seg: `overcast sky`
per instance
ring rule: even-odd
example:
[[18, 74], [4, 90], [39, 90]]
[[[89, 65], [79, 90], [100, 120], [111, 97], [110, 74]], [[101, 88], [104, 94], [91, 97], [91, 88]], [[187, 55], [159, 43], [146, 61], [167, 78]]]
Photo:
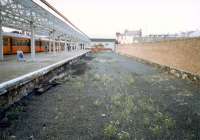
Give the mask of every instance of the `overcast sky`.
[[91, 37], [104, 37], [108, 38], [115, 37], [115, 32], [122, 32], [126, 29], [133, 30], [142, 29], [144, 34], [157, 33], [155, 34], [164, 33], [173, 33], [181, 31], [186, 31], [191, 30], [200, 29], [200, 0], [47, 0], [48, 2], [61, 12], [71, 21], [83, 31]]

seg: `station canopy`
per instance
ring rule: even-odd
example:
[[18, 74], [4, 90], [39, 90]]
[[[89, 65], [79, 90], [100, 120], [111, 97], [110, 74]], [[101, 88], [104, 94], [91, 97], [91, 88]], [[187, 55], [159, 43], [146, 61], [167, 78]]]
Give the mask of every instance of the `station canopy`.
[[0, 0], [0, 14], [2, 22], [2, 26], [5, 27], [11, 28], [24, 31], [31, 32], [31, 27], [34, 27], [35, 33], [37, 35], [45, 36], [48, 37], [53, 34], [57, 37], [58, 37], [62, 40], [66, 40], [66, 39], [72, 42], [82, 42], [86, 43], [90, 42], [90, 41], [89, 37], [75, 26], [61, 14], [50, 5], [44, 0]]

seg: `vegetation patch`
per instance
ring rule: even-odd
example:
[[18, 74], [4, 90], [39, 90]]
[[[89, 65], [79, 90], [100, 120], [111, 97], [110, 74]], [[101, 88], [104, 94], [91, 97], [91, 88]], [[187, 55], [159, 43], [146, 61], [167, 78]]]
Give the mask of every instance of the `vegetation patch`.
[[110, 138], [115, 138], [117, 134], [118, 128], [117, 129], [117, 124], [116, 123], [111, 121], [110, 123], [105, 125], [104, 130], [104, 134], [107, 138], [112, 139]]
[[[157, 139], [157, 138], [161, 138], [161, 136], [169, 134], [175, 129], [175, 120], [169, 115], [160, 111], [158, 105], [153, 99], [149, 97], [143, 96], [136, 97], [132, 95], [122, 94], [117, 94], [119, 95], [112, 96], [111, 99], [111, 104], [109, 110], [111, 114], [111, 118], [112, 122], [119, 122], [118, 129], [119, 130], [121, 130], [121, 134], [118, 130], [118, 137], [120, 137], [120, 139], [129, 139], [131, 133], [135, 140], [135, 138], [139, 138], [143, 136], [146, 136]], [[141, 135], [135, 135], [132, 130], [139, 131]], [[132, 128], [129, 131], [128, 128]]]

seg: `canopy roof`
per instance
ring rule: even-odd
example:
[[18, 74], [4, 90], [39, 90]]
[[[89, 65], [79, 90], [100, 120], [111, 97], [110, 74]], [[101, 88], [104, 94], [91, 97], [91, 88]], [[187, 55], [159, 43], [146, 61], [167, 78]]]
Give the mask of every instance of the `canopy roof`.
[[[0, 0], [0, 7], [1, 13], [0, 11], [1, 16], [2, 26], [30, 32], [31, 30], [31, 24], [33, 25], [35, 29], [36, 35], [47, 36], [47, 37], [52, 33], [54, 32], [55, 36], [59, 37], [64, 40], [66, 38], [74, 42], [90, 42], [90, 41], [89, 37], [80, 30], [74, 25], [65, 17], [54, 8], [50, 5], [44, 0], [39, 0], [40, 3], [37, 2], [32, 0]], [[50, 11], [54, 11], [54, 13], [52, 12]]]

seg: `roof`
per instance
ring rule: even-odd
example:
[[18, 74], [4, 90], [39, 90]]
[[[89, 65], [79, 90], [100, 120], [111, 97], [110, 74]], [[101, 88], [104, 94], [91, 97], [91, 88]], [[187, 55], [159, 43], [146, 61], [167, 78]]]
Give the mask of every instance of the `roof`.
[[26, 38], [30, 39], [31, 37], [27, 35], [16, 33], [7, 32], [3, 32], [2, 34], [3, 36], [7, 36], [19, 38]]
[[116, 40], [117, 39], [112, 39], [98, 38], [91, 38], [91, 41], [94, 42], [115, 42]]
[[[19, 38], [30, 39], [32, 38], [28, 35], [26, 35], [18, 33], [4, 32], [2, 34], [3, 36], [12, 37]], [[38, 40], [49, 41], [49, 38], [44, 37], [40, 36], [35, 36], [35, 39]], [[65, 42], [63, 41], [58, 41], [61, 42]], [[56, 42], [58, 42], [57, 39]]]
[[133, 31], [125, 30], [124, 34], [128, 36], [141, 36], [142, 32], [141, 30], [137, 30]]

